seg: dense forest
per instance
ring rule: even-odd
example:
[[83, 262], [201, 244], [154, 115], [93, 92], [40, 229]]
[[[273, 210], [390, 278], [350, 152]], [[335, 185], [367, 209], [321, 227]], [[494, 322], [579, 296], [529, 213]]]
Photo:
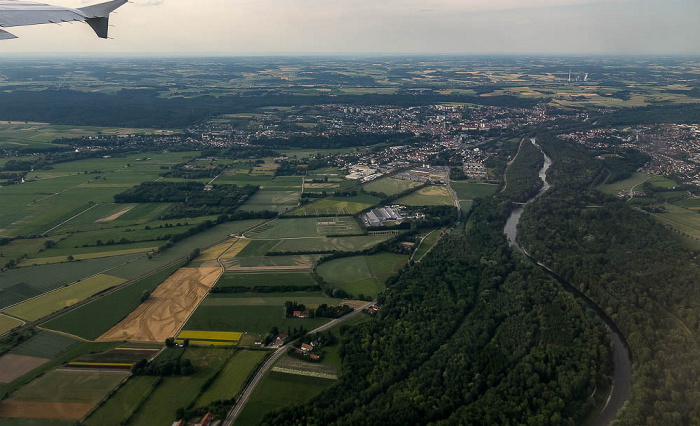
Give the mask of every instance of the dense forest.
[[506, 182], [502, 192], [504, 196], [509, 197], [512, 201], [519, 202], [525, 202], [535, 195], [540, 190], [542, 183], [537, 173], [542, 167], [544, 163], [544, 159], [539, 149], [527, 139], [523, 139], [516, 157], [512, 161], [506, 172]]
[[114, 196], [115, 203], [145, 203], [164, 202], [177, 203], [164, 213], [163, 218], [192, 217], [207, 215], [225, 214], [231, 212], [259, 190], [258, 186], [214, 185], [205, 190], [205, 184], [197, 182], [145, 182]]
[[700, 290], [698, 284], [700, 269], [697, 254], [684, 249], [678, 237], [648, 215], [615, 198], [600, 193], [591, 188], [607, 175], [599, 162], [587, 156], [577, 148], [550, 136], [540, 139], [540, 143], [554, 161], [548, 177], [554, 188], [533, 203], [523, 216], [519, 231], [520, 241], [534, 258], [545, 264], [592, 299], [611, 317], [626, 336], [634, 359], [632, 396], [619, 416], [622, 425], [700, 424], [700, 383], [697, 379], [700, 368], [700, 344], [697, 337], [700, 332]]
[[[540, 270], [510, 248], [503, 234], [503, 226], [512, 208], [511, 196], [499, 195], [493, 198], [477, 201], [466, 228], [456, 230], [446, 237], [419, 263], [389, 280], [386, 292], [378, 298], [381, 308], [377, 318], [354, 327], [343, 329], [341, 351], [343, 369], [338, 383], [305, 405], [292, 406], [266, 416], [263, 423], [271, 425], [298, 424], [366, 424], [368, 419], [373, 423], [397, 425], [416, 424], [506, 424], [571, 425], [582, 422], [607, 396], [612, 368], [610, 336], [602, 323]], [[512, 193], [517, 198], [527, 195]]]

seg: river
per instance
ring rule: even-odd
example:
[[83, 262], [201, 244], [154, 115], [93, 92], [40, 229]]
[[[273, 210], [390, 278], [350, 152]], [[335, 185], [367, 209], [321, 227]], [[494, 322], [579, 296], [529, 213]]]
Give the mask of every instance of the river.
[[537, 194], [523, 205], [519, 206], [512, 212], [505, 225], [504, 232], [511, 245], [521, 251], [526, 257], [539, 266], [549, 275], [562, 285], [566, 291], [583, 300], [608, 327], [611, 333], [611, 339], [614, 344], [613, 358], [614, 364], [613, 386], [605, 406], [598, 414], [592, 414], [586, 424], [593, 426], [604, 426], [609, 424], [614, 418], [630, 395], [632, 374], [632, 362], [627, 342], [617, 326], [611, 318], [596, 304], [572, 285], [557, 275], [547, 267], [531, 257], [519, 244], [517, 240], [517, 226], [523, 213], [525, 206], [550, 189], [550, 185], [546, 178], [547, 171], [552, 163], [551, 159], [546, 155], [534, 138], [530, 141], [540, 149], [544, 157], [544, 164], [538, 175], [543, 182], [543, 186]]

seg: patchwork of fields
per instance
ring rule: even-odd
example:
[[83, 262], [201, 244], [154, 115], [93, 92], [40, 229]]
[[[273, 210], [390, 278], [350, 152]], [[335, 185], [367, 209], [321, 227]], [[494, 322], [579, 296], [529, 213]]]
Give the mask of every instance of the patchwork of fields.
[[[279, 163], [268, 157], [261, 160], [219, 158], [196, 163], [199, 152], [164, 152], [88, 159], [57, 164], [28, 173], [25, 184], [0, 187], [0, 237], [35, 236], [2, 242], [0, 254], [5, 259], [18, 259], [0, 277], [0, 335], [29, 321], [41, 325], [21, 343], [8, 343], [0, 366], [0, 423], [45, 424], [134, 425], [166, 424], [175, 420], [175, 410], [188, 407], [204, 408], [217, 401], [235, 398], [255, 369], [271, 352], [257, 347], [271, 331], [312, 330], [332, 320], [322, 318], [289, 317], [284, 304], [289, 301], [314, 309], [321, 305], [359, 304], [323, 293], [378, 296], [388, 278], [405, 266], [409, 257], [384, 253], [340, 259], [322, 264], [317, 271], [327, 286], [313, 272], [320, 259], [329, 253], [365, 251], [394, 237], [395, 233], [369, 235], [354, 214], [378, 204], [379, 198], [369, 195], [319, 198], [300, 207], [301, 192], [346, 191], [357, 189], [357, 182], [343, 179], [343, 172], [332, 168], [314, 170], [306, 176], [275, 176]], [[281, 218], [229, 221], [207, 210], [202, 215], [176, 214], [183, 204], [160, 197], [115, 204], [115, 196], [141, 183], [152, 182], [193, 182], [258, 186], [260, 190], [230, 210], [240, 217], [270, 217], [248, 213], [267, 211], [285, 213]], [[263, 411], [245, 411], [241, 424], [287, 403], [305, 401], [334, 382], [341, 365], [337, 347], [333, 347], [321, 364], [311, 364], [285, 357], [265, 379], [250, 405]], [[130, 376], [131, 366], [143, 359], [151, 361], [191, 360], [195, 373], [185, 376]], [[367, 191], [393, 195], [421, 185], [414, 182], [386, 178], [364, 185]], [[441, 194], [428, 189], [412, 195], [438, 204]], [[167, 337], [186, 348], [162, 348]], [[179, 166], [192, 175], [173, 173]]]

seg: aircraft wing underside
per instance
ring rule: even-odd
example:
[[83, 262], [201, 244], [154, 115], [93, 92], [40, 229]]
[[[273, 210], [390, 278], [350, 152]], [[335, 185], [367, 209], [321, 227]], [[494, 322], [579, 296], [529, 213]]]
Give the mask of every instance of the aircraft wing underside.
[[[128, 0], [113, 0], [105, 3], [74, 9], [38, 3], [12, 0], [0, 0], [0, 27], [12, 27], [54, 23], [73, 22], [77, 21], [86, 22], [92, 27], [99, 37], [106, 38], [108, 25], [109, 14], [117, 8], [125, 4]], [[16, 38], [13, 34], [0, 29], [0, 40]]]

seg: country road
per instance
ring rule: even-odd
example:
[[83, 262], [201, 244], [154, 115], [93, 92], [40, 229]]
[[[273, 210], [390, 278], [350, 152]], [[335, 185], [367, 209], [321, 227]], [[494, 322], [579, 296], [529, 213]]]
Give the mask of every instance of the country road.
[[[291, 347], [293, 342], [289, 342], [276, 350], [256, 373], [254, 377], [246, 387], [234, 406], [229, 412], [222, 424], [224, 426], [231, 426], [239, 416], [252, 393], [257, 385], [266, 373], [279, 358]], [[325, 331], [340, 323], [360, 314], [366, 309], [373, 305], [376, 301], [368, 303], [346, 315], [340, 318], [333, 320], [328, 323], [313, 330], [309, 333], [317, 333]]]

